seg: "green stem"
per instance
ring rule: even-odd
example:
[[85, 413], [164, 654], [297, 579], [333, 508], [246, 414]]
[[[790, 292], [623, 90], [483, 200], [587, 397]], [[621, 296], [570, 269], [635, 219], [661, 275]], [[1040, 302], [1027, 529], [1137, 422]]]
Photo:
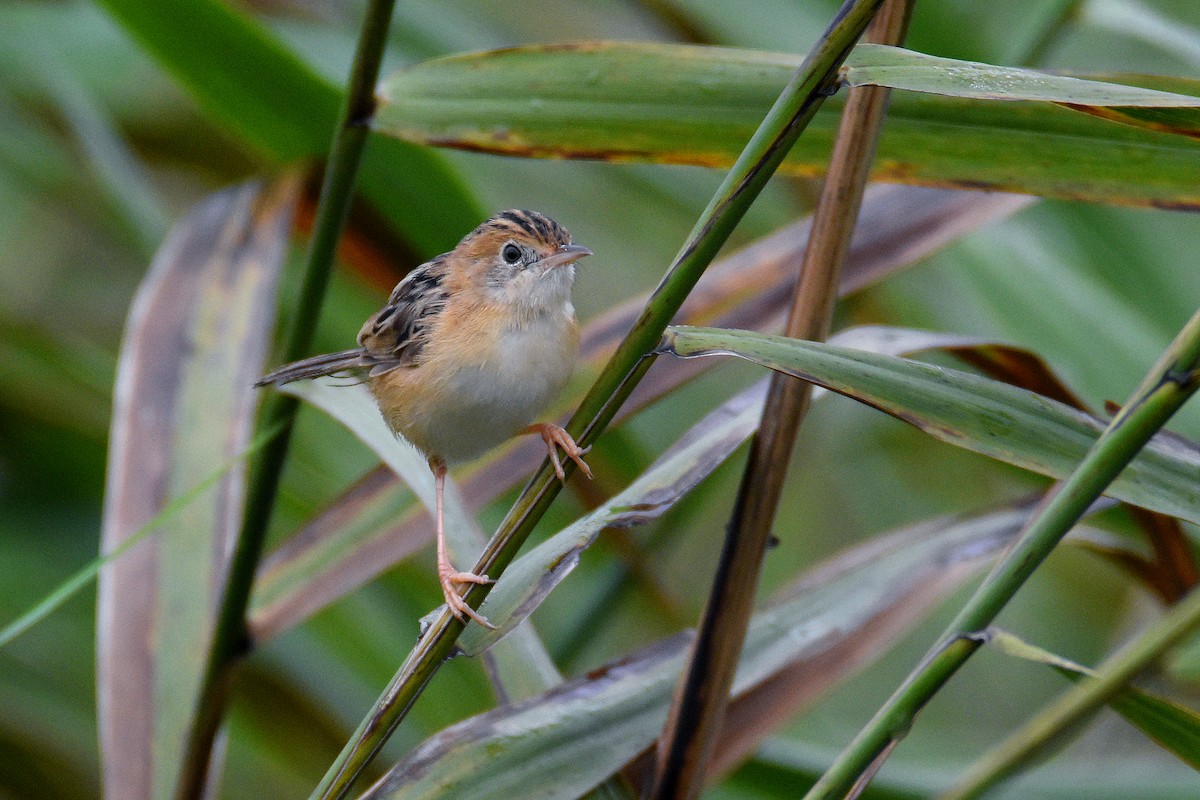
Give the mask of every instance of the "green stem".
[[1009, 775], [1061, 733], [1118, 694], [1139, 673], [1157, 659], [1167, 650], [1200, 627], [1200, 590], [1194, 590], [1141, 635], [1118, 650], [1097, 669], [1095, 675], [1073, 687], [1060, 698], [1010, 737], [992, 753], [972, 766], [957, 786], [940, 796], [938, 800], [966, 800], [974, 798]]
[[[221, 601], [217, 611], [213, 639], [194, 716], [177, 791], [178, 798], [197, 798], [203, 794], [212, 744], [224, 714], [234, 664], [248, 646], [245, 617], [255, 574], [260, 560], [299, 401], [290, 395], [270, 395], [260, 421], [260, 430], [279, 430], [279, 434], [268, 442], [252, 471], [240, 534], [232, 555]], [[347, 216], [375, 102], [374, 92], [395, 0], [370, 0], [363, 24], [338, 127], [333, 138], [319, 198], [313, 234], [309, 244], [302, 287], [285, 340], [283, 359], [290, 362], [308, 353], [332, 269], [336, 247]]]
[[[596, 440], [652, 363], [651, 351], [697, 281], [830, 92], [835, 73], [883, 0], [846, 0], [831, 25], [805, 59], [723, 181], [628, 335], [622, 342], [566, 427], [583, 446]], [[343, 798], [356, 777], [385, 742], [442, 662], [450, 656], [463, 625], [446, 610], [432, 623], [312, 795], [314, 799]], [[497, 578], [512, 559], [561, 488], [548, 461], [543, 463], [505, 518], [472, 571]], [[464, 598], [477, 609], [490, 587], [473, 585]], [[569, 476], [575, 466], [565, 465]]]
[[1052, 490], [1033, 515], [1018, 541], [989, 575], [947, 629], [940, 642], [848, 746], [806, 796], [806, 800], [844, 798], [856, 780], [888, 745], [904, 736], [920, 710], [983, 643], [975, 634], [988, 626], [1090, 505], [1186, 400], [1197, 390], [1200, 371], [1200, 312], [1195, 314], [1149, 373], [1120, 413], [1115, 417], [1069, 478]]

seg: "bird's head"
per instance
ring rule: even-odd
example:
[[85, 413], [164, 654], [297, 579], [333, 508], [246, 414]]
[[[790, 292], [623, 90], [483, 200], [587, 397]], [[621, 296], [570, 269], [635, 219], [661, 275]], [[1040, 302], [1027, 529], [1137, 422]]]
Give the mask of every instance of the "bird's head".
[[454, 255], [462, 258], [468, 266], [470, 283], [481, 289], [489, 299], [507, 303], [534, 313], [554, 311], [570, 301], [570, 292], [574, 277], [574, 262], [592, 253], [587, 248], [574, 244], [568, 231], [549, 217], [533, 211], [509, 210], [495, 215], [466, 236], [455, 249]]

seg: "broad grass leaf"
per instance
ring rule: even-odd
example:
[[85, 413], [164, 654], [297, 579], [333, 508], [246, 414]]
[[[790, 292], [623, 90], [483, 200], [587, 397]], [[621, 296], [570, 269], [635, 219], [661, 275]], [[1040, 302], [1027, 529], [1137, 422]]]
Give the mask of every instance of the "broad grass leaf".
[[[1154, 693], [1128, 686], [1110, 699], [1108, 703], [1111, 708], [1164, 748], [1195, 769], [1200, 770], [1200, 713]], [[1076, 683], [1084, 682], [1095, 675], [1095, 671], [1024, 641], [1011, 633], [996, 630], [988, 643], [1007, 655], [1046, 665]]]
[[[293, 176], [269, 187], [254, 183], [221, 192], [205, 200], [174, 226], [139, 290], [126, 329], [117, 375], [101, 546], [107, 553], [245, 449], [251, 434], [256, 397], [253, 384], [263, 365], [272, 330], [277, 280], [287, 249], [299, 183]], [[172, 797], [210, 643], [214, 611], [222, 591], [228, 558], [238, 533], [245, 490], [244, 465], [239, 463], [211, 488], [177, 512], [165, 528], [101, 570], [98, 606], [98, 703], [105, 795], [131, 799]]]
[[[1014, 465], [1062, 479], [1072, 471], [1106, 426], [1104, 421], [1024, 389], [963, 372], [900, 358], [830, 345], [742, 331], [679, 327], [668, 330], [662, 349], [682, 356], [733, 355], [810, 381], [885, 411], [941, 440]], [[1109, 487], [1105, 494], [1130, 503], [1193, 522], [1200, 521], [1200, 448], [1176, 436], [1156, 435]]]
[[[749, 50], [669, 44], [609, 42], [513, 48], [435, 59], [398, 71], [384, 80], [376, 126], [380, 131], [410, 142], [527, 157], [572, 158], [690, 164], [721, 168], [730, 166], [799, 62], [798, 56]], [[909, 92], [893, 93], [872, 177], [877, 180], [934, 186], [1008, 191], [1118, 204], [1200, 208], [1200, 141], [1159, 131], [1168, 128], [1194, 134], [1196, 109], [1103, 105], [1158, 97], [1160, 102], [1197, 104], [1200, 81], [1123, 76], [1120, 80], [1170, 92], [1166, 97], [1103, 81], [1082, 80], [1053, 95], [1057, 102], [1024, 99], [1016, 89], [1003, 101]], [[807, 176], [823, 175], [836, 126], [836, 103], [819, 113], [780, 167], [781, 172]], [[949, 65], [973, 75], [983, 67], [943, 59], [939, 68], [921, 73], [926, 87]], [[849, 71], [865, 57], [857, 50], [847, 63]], [[1041, 82], [1076, 80], [1037, 73]], [[1095, 115], [1118, 117], [1129, 125], [1115, 125]], [[944, 78], [937, 87], [950, 92], [956, 86]], [[1025, 92], [1030, 98], [1050, 96], [1047, 92]]]
[[1200, 134], [1200, 98], [1106, 81], [1084, 79], [1035, 70], [1000, 66], [938, 57], [886, 45], [861, 44], [840, 71], [843, 81], [850, 86], [876, 86], [966, 99], [1012, 101], [1043, 101], [1116, 121], [1194, 137]]

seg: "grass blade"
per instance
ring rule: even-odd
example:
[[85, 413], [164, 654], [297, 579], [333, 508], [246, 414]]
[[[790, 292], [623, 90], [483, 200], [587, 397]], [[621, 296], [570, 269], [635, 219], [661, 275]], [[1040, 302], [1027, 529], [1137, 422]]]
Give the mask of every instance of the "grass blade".
[[1173, 754], [1194, 768], [1200, 770], [1200, 714], [1156, 695], [1128, 686], [1128, 682], [1164, 652], [1200, 626], [1200, 592], [1194, 591], [1147, 631], [1109, 658], [1099, 669], [1092, 671], [1028, 644], [1004, 632], [994, 631], [989, 642], [1007, 654], [1047, 664], [1076, 682], [1076, 686], [988, 755], [972, 766], [959, 784], [941, 796], [939, 800], [964, 800], [975, 797], [1017, 770], [1068, 729], [1105, 703]]
[[[160, 514], [174, 498], [183, 496], [244, 450], [249, 439], [256, 400], [252, 386], [263, 365], [270, 337], [276, 284], [287, 248], [299, 181], [292, 177], [269, 189], [252, 184], [212, 196], [178, 223], [156, 258], [131, 312], [118, 370], [102, 537], [104, 553], [111, 553]], [[147, 539], [101, 570], [98, 606], [98, 694], [106, 795], [131, 799], [172, 796], [179, 778], [184, 739], [192, 721], [204, 663], [213, 632], [212, 611], [221, 592], [245, 494], [244, 469], [228, 470], [216, 485], [174, 515], [172, 535]]]
[[[665, 338], [663, 350], [686, 356], [735, 355], [818, 384], [882, 410], [946, 442], [1056, 478], [1066, 477], [1106, 428], [1103, 421], [1023, 389], [962, 372], [898, 358], [837, 347], [739, 331], [673, 328]], [[1200, 449], [1176, 437], [1156, 436], [1105, 491], [1113, 497], [1190, 521], [1200, 521], [1200, 495], [1194, 478], [1200, 468]]]
[[1200, 98], [1104, 81], [1088, 80], [1038, 71], [942, 58], [879, 44], [865, 44], [858, 47], [841, 72], [843, 79], [849, 86], [877, 86], [967, 99], [1011, 101], [1042, 101], [1127, 124], [1191, 136], [1200, 135]]
[[[686, 45], [614, 42], [516, 48], [431, 60], [393, 74], [383, 81], [379, 130], [410, 142], [527, 157], [570, 158], [690, 164], [719, 168], [731, 165], [799, 61], [794, 55]], [[1089, 93], [1058, 92], [1052, 96], [1063, 105], [1033, 100], [1012, 103], [1021, 93], [1008, 93], [1006, 102], [902, 91], [893, 98], [872, 179], [930, 186], [1013, 191], [1059, 198], [1144, 206], [1200, 208], [1200, 141], [1159, 130], [1195, 131], [1196, 109], [1142, 109], [1097, 105], [1096, 96], [1148, 97], [1138, 85], [1170, 94], [1163, 102], [1196, 104], [1200, 80], [1106, 75], [1098, 81], [1079, 81]], [[824, 173], [835, 134], [836, 115], [822, 113], [779, 168], [785, 173], [815, 177]], [[1005, 69], [940, 60], [958, 70]], [[1075, 80], [1033, 72], [1039, 82]], [[945, 71], [940, 67], [924, 74], [928, 86]], [[1142, 126], [1114, 125], [1099, 115]]]
[[121, 541], [119, 545], [87, 564], [11, 623], [0, 630], [0, 647], [4, 646], [47, 617], [96, 578], [104, 567], [115, 561], [146, 537], [162, 528], [192, 503], [206, 495], [212, 487], [243, 460], [260, 450], [279, 430], [275, 429], [262, 432], [241, 453], [215, 469], [211, 473], [189, 490], [171, 499], [154, 518], [148, 521], [139, 529]]
[[[1161, 696], [1133, 687], [1125, 687], [1107, 700], [1114, 710], [1153, 739], [1193, 768], [1200, 770], [1200, 714]], [[1001, 630], [993, 630], [989, 644], [1007, 655], [1043, 664], [1050, 667], [1077, 684], [1084, 684], [1097, 677], [1097, 672], [1024, 641], [1012, 634]], [[1026, 740], [1031, 746], [1036, 742], [1032, 738]]]

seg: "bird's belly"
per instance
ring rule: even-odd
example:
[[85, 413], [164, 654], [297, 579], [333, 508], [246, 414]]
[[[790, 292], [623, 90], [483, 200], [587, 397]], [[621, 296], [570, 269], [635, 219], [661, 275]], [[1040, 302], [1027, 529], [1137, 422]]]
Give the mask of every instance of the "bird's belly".
[[547, 332], [532, 326], [518, 331], [505, 331], [470, 361], [457, 356], [454, 367], [432, 362], [417, 369], [432, 377], [436, 365], [435, 392], [420, 392], [408, 409], [402, 424], [393, 426], [428, 454], [452, 463], [475, 457], [513, 436], [533, 421], [562, 390], [572, 371], [576, 350], [574, 337], [564, 336], [562, 331]]

